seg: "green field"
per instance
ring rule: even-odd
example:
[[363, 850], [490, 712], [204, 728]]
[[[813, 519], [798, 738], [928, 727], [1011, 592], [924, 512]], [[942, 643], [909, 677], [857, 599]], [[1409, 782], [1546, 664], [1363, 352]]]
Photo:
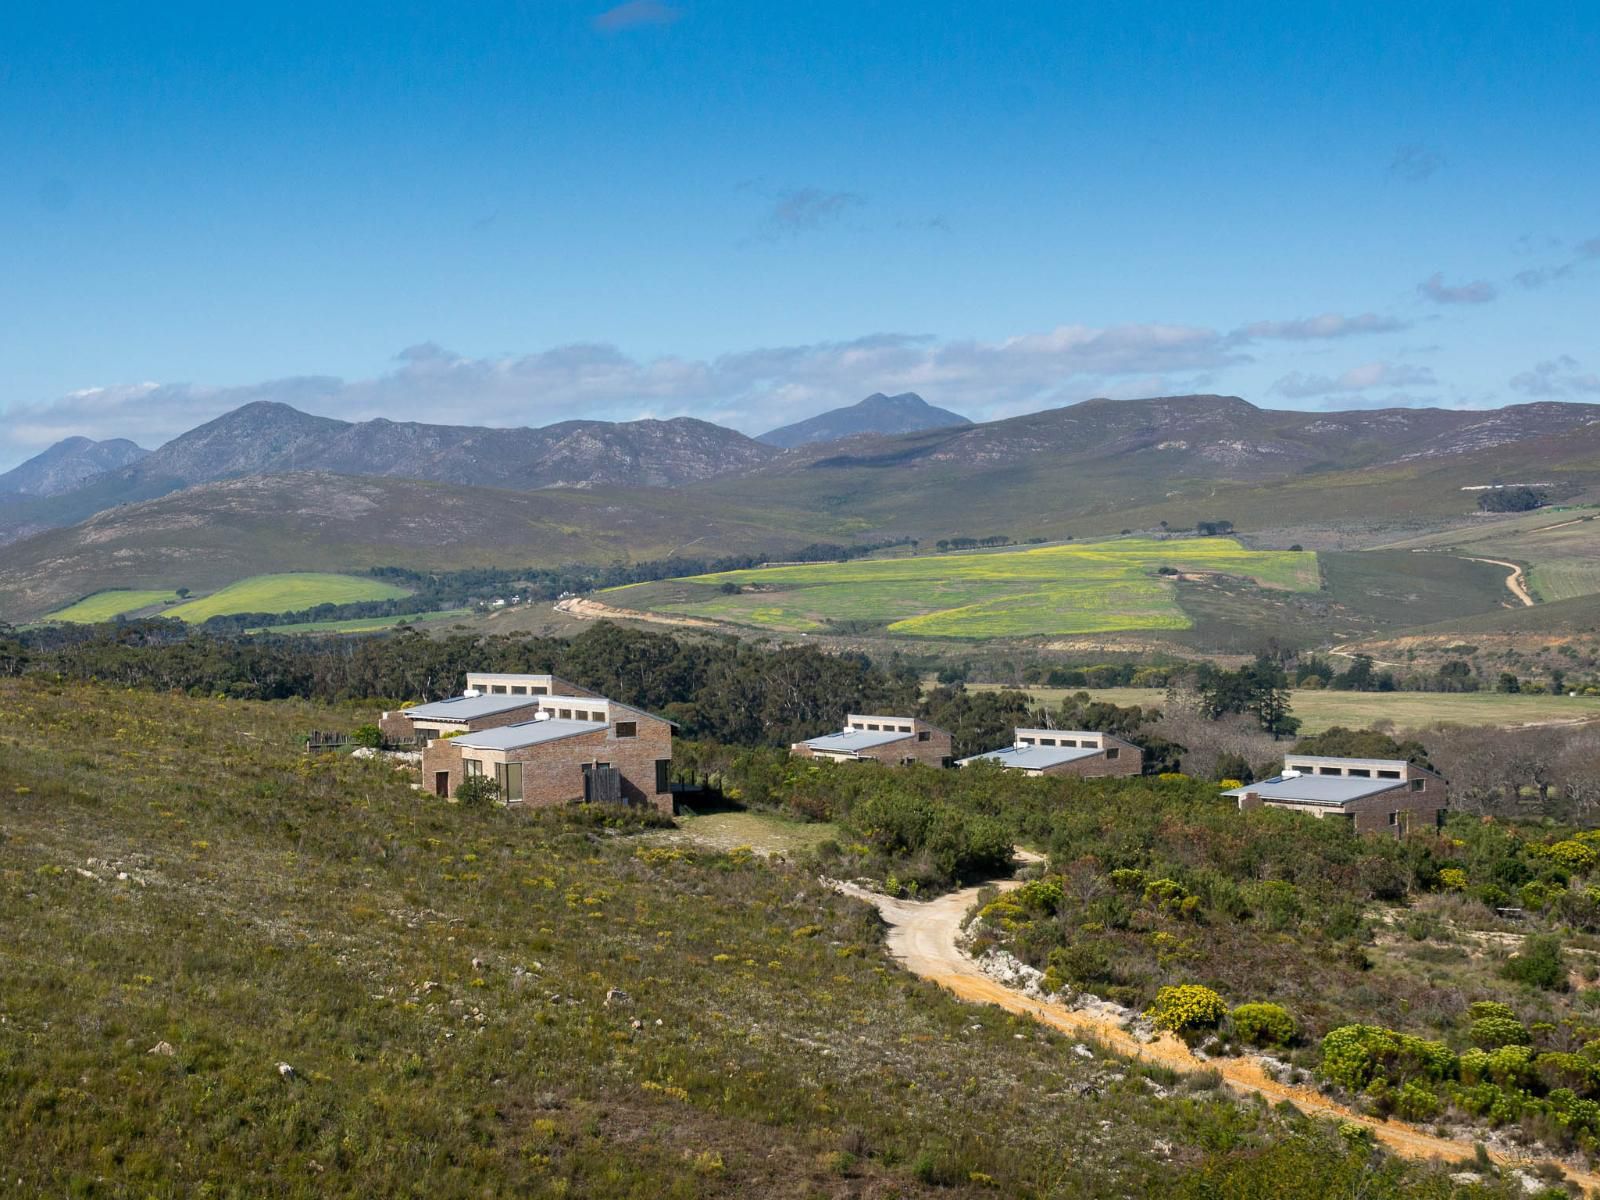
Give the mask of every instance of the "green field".
[[287, 573], [255, 576], [237, 581], [208, 596], [168, 609], [164, 615], [196, 623], [215, 616], [243, 613], [275, 613], [299, 610], [325, 603], [335, 604], [399, 598], [409, 594], [406, 590], [374, 579], [336, 574], [312, 573]]
[[[1391, 721], [1397, 729], [1420, 729], [1439, 724], [1510, 727], [1567, 721], [1600, 720], [1600, 697], [1487, 693], [1366, 693], [1320, 690], [1295, 690], [1292, 694], [1292, 711], [1303, 723], [1302, 733], [1314, 734], [1335, 726], [1367, 727], [1380, 720]], [[1165, 693], [1158, 689], [1124, 687], [1102, 689], [1022, 688], [1045, 704], [1057, 704], [1065, 696], [1086, 689], [1094, 698], [1124, 705], [1164, 707]], [[1000, 685], [970, 684], [973, 691], [1000, 690]]]
[[768, 567], [611, 589], [603, 598], [624, 607], [702, 617], [787, 632], [817, 631], [845, 621], [879, 625], [896, 634], [932, 637], [980, 638], [1189, 628], [1191, 620], [1177, 602], [1175, 578], [1158, 573], [1163, 566], [1190, 575], [1225, 575], [1245, 578], [1266, 588], [1297, 592], [1316, 592], [1321, 582], [1315, 553], [1248, 550], [1234, 540], [1218, 538], [1171, 540], [1130, 538], [1103, 542], [1045, 546], [1034, 549]]
[[96, 593], [48, 615], [47, 620], [70, 623], [97, 623], [111, 620], [117, 616], [177, 599], [173, 590], [138, 590], [114, 589]]

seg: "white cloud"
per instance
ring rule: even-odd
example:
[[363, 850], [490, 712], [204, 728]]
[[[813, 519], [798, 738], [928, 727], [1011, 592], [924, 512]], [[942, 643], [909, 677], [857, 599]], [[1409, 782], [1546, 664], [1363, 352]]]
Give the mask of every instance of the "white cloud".
[[1413, 386], [1433, 386], [1436, 381], [1431, 371], [1423, 367], [1385, 362], [1372, 362], [1349, 369], [1336, 376], [1308, 374], [1293, 372], [1278, 379], [1270, 388], [1274, 393], [1292, 399], [1300, 399], [1363, 392], [1377, 387], [1394, 388]]
[[1498, 295], [1498, 289], [1491, 281], [1479, 280], [1457, 285], [1448, 285], [1444, 281], [1442, 272], [1436, 272], [1417, 286], [1420, 294], [1438, 304], [1479, 304], [1491, 301]]
[[1514, 376], [1509, 382], [1510, 388], [1529, 396], [1544, 398], [1556, 398], [1568, 396], [1585, 397], [1600, 397], [1600, 376], [1593, 372], [1580, 372], [1580, 362], [1569, 355], [1562, 355], [1554, 359], [1538, 363], [1530, 370]]
[[596, 16], [593, 21], [595, 28], [603, 32], [611, 33], [653, 26], [663, 26], [673, 24], [683, 16], [682, 10], [656, 0], [629, 0]]
[[1402, 331], [1410, 327], [1410, 322], [1369, 312], [1350, 316], [1329, 312], [1314, 317], [1275, 321], [1260, 321], [1244, 326], [1235, 333], [1240, 340], [1265, 339], [1300, 340], [1333, 339], [1357, 335]]

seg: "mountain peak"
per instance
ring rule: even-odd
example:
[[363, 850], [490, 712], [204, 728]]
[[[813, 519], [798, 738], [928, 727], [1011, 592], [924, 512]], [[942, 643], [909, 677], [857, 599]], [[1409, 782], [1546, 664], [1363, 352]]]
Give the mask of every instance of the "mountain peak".
[[19, 494], [44, 497], [60, 494], [77, 488], [95, 476], [137, 462], [149, 453], [129, 440], [120, 438], [98, 441], [76, 435], [63, 439], [27, 461], [0, 475], [0, 494]]
[[879, 391], [854, 404], [831, 410], [797, 423], [772, 430], [759, 436], [758, 441], [785, 449], [867, 434], [902, 434], [937, 428], [966, 426], [972, 423], [961, 415], [929, 404], [913, 391], [890, 396]]

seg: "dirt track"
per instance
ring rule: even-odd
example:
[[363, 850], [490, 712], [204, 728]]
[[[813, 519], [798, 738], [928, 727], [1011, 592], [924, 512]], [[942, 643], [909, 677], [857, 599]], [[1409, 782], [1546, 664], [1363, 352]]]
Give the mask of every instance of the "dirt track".
[[676, 617], [655, 613], [616, 607], [585, 597], [574, 597], [559, 601], [554, 605], [555, 610], [577, 618], [591, 620], [631, 620], [687, 628], [720, 629], [725, 628], [716, 622], [690, 617]]
[[1511, 573], [1506, 580], [1506, 586], [1523, 606], [1533, 606], [1537, 603], [1525, 587], [1526, 582], [1523, 568], [1514, 562], [1487, 558], [1470, 557], [1469, 560], [1508, 568]]
[[[1260, 1095], [1272, 1102], [1288, 1101], [1307, 1114], [1364, 1126], [1382, 1144], [1404, 1158], [1459, 1162], [1474, 1157], [1474, 1141], [1439, 1137], [1403, 1122], [1375, 1119], [1344, 1107], [1312, 1089], [1281, 1083], [1267, 1076], [1255, 1058], [1199, 1059], [1173, 1035], [1162, 1035], [1156, 1042], [1141, 1042], [1112, 1020], [1054, 1003], [1034, 1000], [984, 975], [975, 962], [956, 945], [962, 918], [977, 900], [977, 886], [926, 902], [893, 899], [850, 885], [838, 885], [843, 892], [874, 905], [890, 927], [887, 942], [891, 954], [910, 972], [937, 983], [965, 1001], [994, 1004], [1069, 1034], [1091, 1037], [1119, 1054], [1183, 1071], [1216, 1070], [1234, 1092]], [[1567, 1177], [1587, 1189], [1600, 1189], [1600, 1175], [1570, 1170]], [[1530, 1161], [1491, 1151], [1491, 1157], [1500, 1165], [1515, 1166]], [[1016, 880], [996, 883], [1003, 891], [1016, 886]]]

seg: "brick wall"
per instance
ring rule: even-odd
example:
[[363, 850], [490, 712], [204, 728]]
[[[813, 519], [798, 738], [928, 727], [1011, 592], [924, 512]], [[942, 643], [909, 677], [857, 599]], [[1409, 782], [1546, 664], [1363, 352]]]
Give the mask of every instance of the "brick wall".
[[921, 726], [929, 735], [928, 741], [920, 741], [915, 733], [905, 739], [869, 748], [860, 752], [861, 757], [889, 765], [901, 765], [909, 758], [921, 764], [937, 768], [944, 766], [946, 759], [952, 755], [952, 735], [928, 726]]
[[494, 764], [516, 762], [523, 764], [523, 803], [535, 807], [581, 801], [584, 792], [583, 765], [604, 761], [621, 772], [624, 799], [629, 803], [650, 806], [670, 815], [674, 806], [670, 791], [656, 791], [656, 762], [672, 759], [672, 727], [664, 721], [624, 711], [616, 715], [636, 723], [637, 737], [617, 738], [613, 726], [596, 724], [594, 731], [503, 752], [465, 750], [452, 739], [432, 742], [423, 753], [423, 786], [434, 793], [437, 773], [444, 772], [448, 778], [448, 795], [453, 796], [463, 779], [462, 754], [482, 760], [485, 774], [493, 776]]
[[1118, 750], [1118, 758], [1107, 760], [1103, 749], [1092, 757], [1079, 759], [1043, 769], [1040, 773], [1046, 776], [1087, 778], [1102, 777], [1125, 777], [1140, 775], [1143, 769], [1143, 753], [1140, 748], [1118, 740], [1107, 739], [1107, 744]]

